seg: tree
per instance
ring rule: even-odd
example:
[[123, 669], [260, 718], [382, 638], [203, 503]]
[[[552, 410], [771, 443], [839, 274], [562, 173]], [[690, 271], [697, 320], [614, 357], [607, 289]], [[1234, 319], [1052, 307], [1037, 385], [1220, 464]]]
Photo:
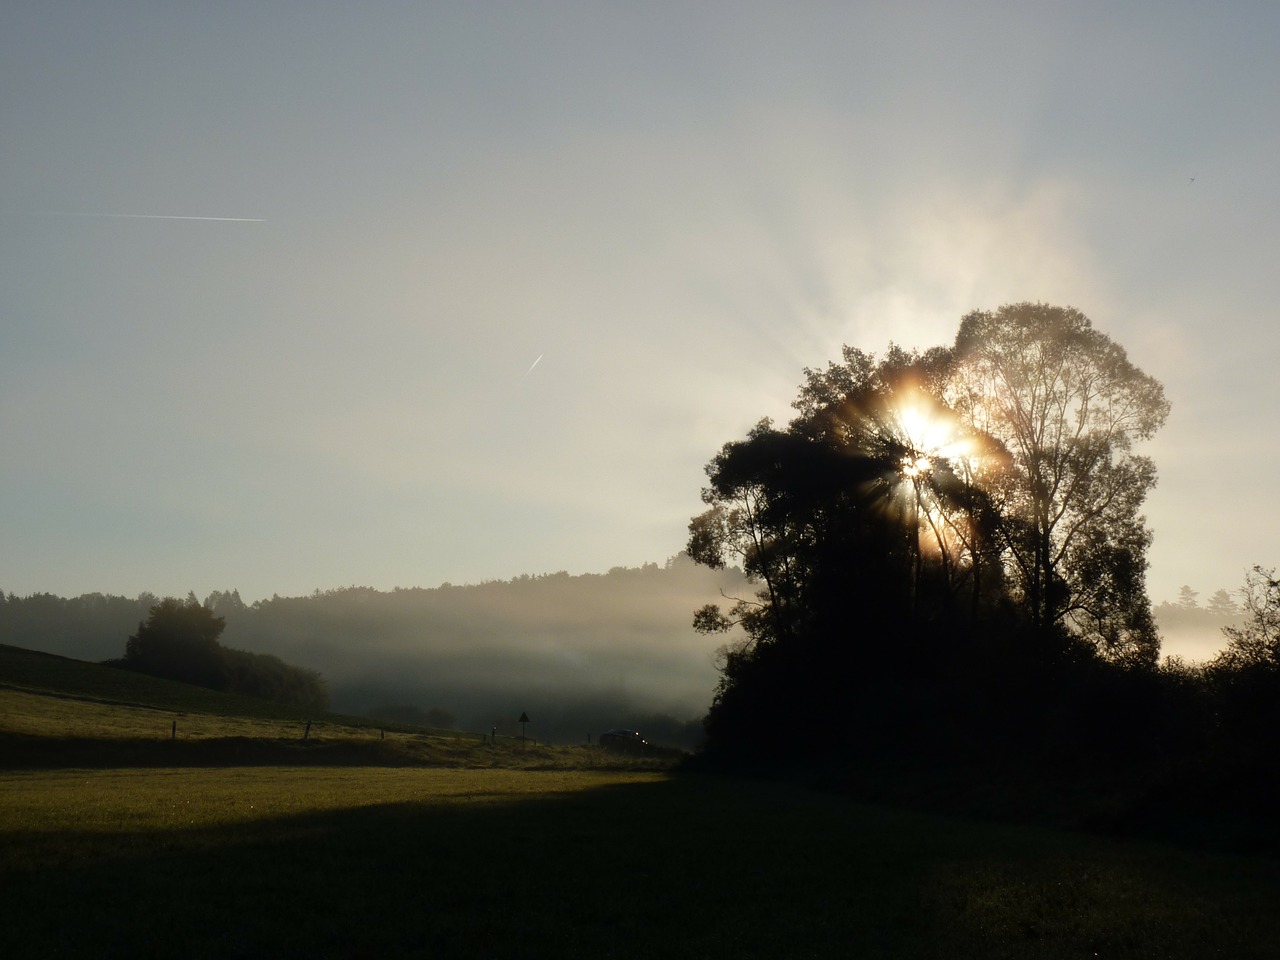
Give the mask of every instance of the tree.
[[248, 607], [241, 598], [237, 588], [229, 591], [223, 591], [213, 590], [204, 602], [204, 606], [218, 614], [224, 616], [228, 614], [237, 615], [243, 613]]
[[[1017, 741], [1020, 722], [1039, 710], [1044, 723], [1058, 723], [1087, 700], [1093, 677], [1105, 687], [1113, 664], [1155, 666], [1159, 644], [1144, 583], [1150, 535], [1140, 508], [1156, 477], [1151, 461], [1134, 453], [1133, 444], [1155, 432], [1168, 413], [1161, 388], [1075, 310], [1018, 304], [964, 318], [954, 347], [914, 353], [892, 345], [882, 359], [845, 346], [841, 362], [805, 372], [794, 419], [784, 430], [762, 420], [742, 440], [726, 443], [707, 466], [706, 510], [690, 522], [689, 556], [714, 568], [735, 560], [760, 589], [723, 612], [717, 604], [696, 611], [694, 627], [705, 633], [744, 629], [744, 640], [724, 650], [721, 681], [706, 724], [713, 743], [757, 739], [761, 714], [773, 716], [775, 744], [784, 749], [787, 736], [861, 721], [874, 726], [880, 748], [909, 749], [933, 735], [960, 736], [956, 713], [970, 710], [974, 726]], [[951, 716], [950, 733], [923, 731]], [[790, 713], [785, 723], [775, 716], [783, 704]]]
[[1239, 608], [1226, 589], [1220, 589], [1210, 596], [1207, 607], [1208, 612], [1220, 621], [1234, 621], [1240, 614]]
[[[870, 509], [876, 481], [894, 470], [892, 463], [874, 451], [837, 448], [832, 442], [793, 430], [776, 430], [768, 419], [759, 421], [744, 440], [725, 444], [706, 469], [711, 485], [701, 494], [709, 509], [691, 521], [687, 551], [694, 561], [719, 570], [730, 560], [739, 563], [749, 580], [762, 584], [755, 598], [738, 598], [727, 617], [715, 605], [702, 608], [695, 617], [695, 626], [704, 632], [718, 632], [740, 623], [751, 645], [791, 640], [804, 623], [821, 612], [822, 598], [834, 578], [853, 577], [852, 584], [883, 575], [884, 568], [903, 555], [904, 537]], [[849, 550], [851, 542], [877, 541], [877, 550]], [[849, 566], [869, 567], [855, 573]]]
[[1268, 771], [1280, 743], [1280, 583], [1275, 570], [1255, 565], [1247, 575], [1241, 594], [1244, 606], [1242, 623], [1221, 628], [1229, 644], [1205, 671], [1213, 691], [1215, 715], [1224, 747], [1232, 753], [1254, 754], [1254, 766]]
[[1244, 668], [1261, 667], [1280, 668], [1280, 583], [1275, 570], [1254, 566], [1248, 574], [1241, 592], [1244, 603], [1244, 622], [1236, 626], [1225, 626], [1222, 631], [1229, 644], [1217, 662], [1223, 665]]
[[1193, 611], [1198, 609], [1197, 599], [1199, 594], [1188, 585], [1184, 585], [1180, 588], [1179, 595], [1178, 606], [1184, 610]]
[[1010, 573], [1035, 624], [1065, 623], [1110, 658], [1154, 665], [1159, 647], [1145, 588], [1146, 552], [1150, 539], [1140, 507], [1157, 479], [1152, 461], [1133, 452], [1134, 442], [1150, 438], [1166, 420], [1170, 408], [1160, 384], [1131, 363], [1122, 348], [1092, 326], [1091, 321], [1076, 309], [1018, 302], [991, 312], [976, 311], [963, 318], [954, 346], [953, 367], [944, 396], [970, 427], [999, 439], [1009, 451], [1012, 467], [1000, 479], [998, 493], [1004, 512], [1002, 531]]
[[875, 725], [874, 749], [904, 745], [923, 730], [958, 690], [951, 667], [983, 633], [993, 644], [1003, 628], [976, 630], [975, 624], [993, 610], [1009, 611], [993, 543], [995, 508], [978, 481], [1002, 462], [1001, 450], [955, 421], [934, 394], [943, 356], [910, 354], [893, 347], [883, 361], [846, 347], [845, 366], [807, 372], [796, 419], [783, 430], [763, 419], [742, 440], [726, 443], [707, 466], [706, 511], [691, 520], [688, 555], [714, 569], [735, 561], [760, 588], [754, 596], [737, 598], [727, 613], [710, 604], [695, 612], [694, 627], [703, 633], [744, 630], [739, 643], [722, 649], [722, 677], [706, 725], [713, 743], [751, 743], [749, 749], [794, 749], [799, 737], [812, 749], [843, 744], [842, 728]]
[[228, 679], [228, 667], [218, 640], [225, 626], [225, 620], [191, 597], [184, 601], [169, 597], [153, 605], [145, 622], [139, 624], [137, 632], [128, 639], [122, 666], [154, 675], [217, 689], [225, 689]]

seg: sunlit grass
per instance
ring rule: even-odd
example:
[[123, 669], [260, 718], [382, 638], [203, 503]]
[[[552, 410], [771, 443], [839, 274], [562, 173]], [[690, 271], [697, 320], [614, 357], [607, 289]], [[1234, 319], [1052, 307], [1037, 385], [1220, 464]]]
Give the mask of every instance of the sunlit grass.
[[[0, 689], [0, 731], [33, 736], [103, 739], [168, 739], [175, 733], [183, 738], [248, 737], [301, 737], [306, 728], [304, 720], [227, 716], [107, 703], [92, 700], [50, 696], [25, 691]], [[378, 732], [347, 725], [325, 724], [329, 730], [347, 735], [378, 736]]]
[[10, 840], [0, 857], [5, 869], [18, 870], [53, 850], [71, 856], [86, 841], [97, 853], [128, 855], [153, 845], [169, 850], [208, 843], [207, 831], [291, 817], [401, 803], [429, 806], [513, 803], [533, 796], [546, 799], [609, 784], [648, 782], [661, 774], [579, 770], [535, 771], [508, 769], [254, 767], [201, 769], [19, 771], [6, 774], [0, 800], [0, 828]]
[[267, 700], [225, 693], [125, 670], [0, 644], [0, 684], [3, 688], [55, 695], [112, 705], [141, 705], [178, 712], [295, 720], [308, 718], [310, 711]]

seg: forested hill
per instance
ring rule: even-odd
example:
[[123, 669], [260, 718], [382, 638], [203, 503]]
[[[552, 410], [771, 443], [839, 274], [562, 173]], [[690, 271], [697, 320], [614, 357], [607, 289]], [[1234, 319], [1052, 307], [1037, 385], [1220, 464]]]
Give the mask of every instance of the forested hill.
[[[358, 712], [389, 704], [445, 709], [464, 725], [527, 712], [547, 717], [575, 714], [574, 726], [621, 723], [626, 718], [658, 712], [682, 719], [700, 716], [709, 704], [717, 678], [713, 652], [720, 641], [696, 635], [690, 627], [693, 610], [726, 594], [750, 595], [737, 571], [708, 571], [681, 555], [664, 563], [572, 576], [564, 572], [470, 585], [383, 590], [355, 586], [244, 604], [236, 590], [213, 591], [203, 601], [227, 621], [222, 641], [229, 647], [274, 655], [325, 675], [335, 709]], [[149, 594], [133, 599], [93, 594], [67, 599], [44, 594], [22, 597], [0, 595], [0, 642], [92, 661], [118, 657], [157, 598]]]

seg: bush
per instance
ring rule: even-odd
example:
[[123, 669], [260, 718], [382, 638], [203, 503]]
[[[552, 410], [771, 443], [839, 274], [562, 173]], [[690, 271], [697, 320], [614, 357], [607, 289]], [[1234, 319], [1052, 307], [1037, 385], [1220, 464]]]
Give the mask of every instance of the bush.
[[148, 618], [128, 640], [124, 657], [110, 665], [216, 690], [241, 694], [317, 710], [327, 709], [329, 700], [326, 686], [320, 673], [286, 663], [277, 657], [222, 647], [218, 641], [226, 621], [191, 597], [184, 601], [167, 598], [152, 606]]

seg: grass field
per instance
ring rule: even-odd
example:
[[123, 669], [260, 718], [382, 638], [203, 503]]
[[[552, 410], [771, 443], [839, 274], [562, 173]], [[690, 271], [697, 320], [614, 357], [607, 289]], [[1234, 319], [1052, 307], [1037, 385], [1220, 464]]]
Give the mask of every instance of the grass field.
[[[97, 765], [75, 768], [0, 762], [0, 957], [540, 957], [1274, 958], [1279, 954], [1280, 863], [1263, 858], [1217, 855], [1160, 845], [902, 811], [786, 786], [622, 766], [596, 766], [589, 751], [488, 748], [490, 765], [419, 754], [419, 765]], [[69, 734], [39, 719], [48, 735], [7, 733], [47, 744], [54, 760]], [[32, 711], [69, 696], [12, 689]], [[170, 745], [141, 737], [156, 752]], [[472, 737], [465, 750], [485, 749]]]

